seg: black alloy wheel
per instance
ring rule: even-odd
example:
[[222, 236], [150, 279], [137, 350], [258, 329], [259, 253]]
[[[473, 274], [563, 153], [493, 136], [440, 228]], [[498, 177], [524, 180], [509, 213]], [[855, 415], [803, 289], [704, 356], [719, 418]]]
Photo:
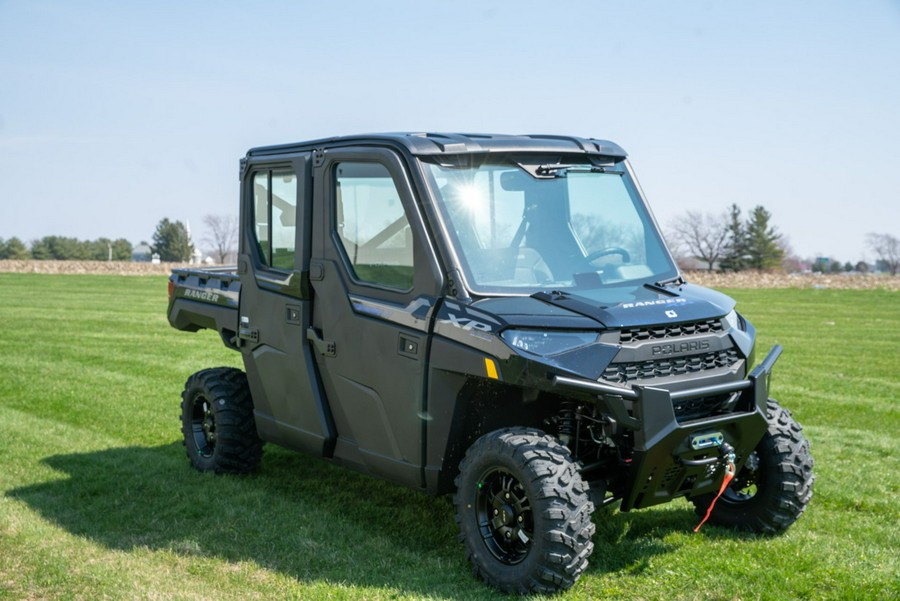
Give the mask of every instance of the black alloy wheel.
[[191, 429], [193, 434], [194, 442], [198, 453], [201, 457], [208, 458], [212, 457], [215, 451], [216, 437], [216, 433], [215, 414], [212, 410], [210, 401], [201, 392], [195, 395], [191, 404]]
[[480, 480], [476, 496], [477, 517], [483, 542], [492, 555], [505, 564], [513, 565], [521, 562], [527, 555], [534, 533], [534, 522], [531, 504], [522, 485], [513, 474], [502, 468], [494, 468], [486, 473]]

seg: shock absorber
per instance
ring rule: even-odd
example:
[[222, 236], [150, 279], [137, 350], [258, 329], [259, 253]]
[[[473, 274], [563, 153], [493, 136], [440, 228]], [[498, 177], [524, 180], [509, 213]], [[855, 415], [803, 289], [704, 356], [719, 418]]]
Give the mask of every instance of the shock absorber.
[[558, 437], [563, 444], [571, 448], [570, 444], [576, 433], [576, 424], [578, 404], [574, 401], [564, 401], [561, 405], [558, 417]]

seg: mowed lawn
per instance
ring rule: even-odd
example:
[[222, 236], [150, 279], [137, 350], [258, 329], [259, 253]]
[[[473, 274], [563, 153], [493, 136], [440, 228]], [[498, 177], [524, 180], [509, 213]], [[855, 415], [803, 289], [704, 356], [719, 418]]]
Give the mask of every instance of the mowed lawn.
[[[166, 279], [159, 277], [0, 275], [0, 599], [494, 599], [498, 595], [473, 578], [457, 538], [451, 501], [390, 485], [310, 457], [268, 446], [259, 473], [242, 477], [215, 477], [190, 470], [181, 442], [178, 400], [184, 381], [193, 371], [216, 365], [240, 366], [239, 354], [226, 350], [213, 332], [178, 333], [166, 322]], [[707, 526], [698, 534], [690, 532], [698, 520], [686, 500], [627, 514], [612, 508], [595, 512], [595, 550], [585, 576], [559, 599], [900, 599], [900, 296], [897, 292], [821, 290], [730, 290], [760, 333], [759, 359], [775, 341], [786, 347], [774, 376], [774, 393], [805, 427], [815, 460], [815, 493], [807, 513], [784, 535], [768, 539]]]

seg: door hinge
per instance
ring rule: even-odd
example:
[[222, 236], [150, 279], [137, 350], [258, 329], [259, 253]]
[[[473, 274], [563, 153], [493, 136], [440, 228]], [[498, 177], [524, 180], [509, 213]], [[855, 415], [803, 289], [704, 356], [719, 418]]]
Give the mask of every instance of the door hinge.
[[334, 341], [324, 340], [314, 328], [310, 327], [307, 331], [307, 339], [311, 341], [318, 352], [324, 356], [329, 357], [336, 357], [336, 344]]
[[259, 331], [248, 327], [241, 326], [239, 329], [238, 338], [241, 340], [256, 343], [259, 341]]

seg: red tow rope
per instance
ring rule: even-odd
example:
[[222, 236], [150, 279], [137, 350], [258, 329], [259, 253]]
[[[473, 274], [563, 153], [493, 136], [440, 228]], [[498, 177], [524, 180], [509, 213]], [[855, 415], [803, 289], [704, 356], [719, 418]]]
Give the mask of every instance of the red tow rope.
[[713, 510], [715, 504], [728, 486], [735, 475], [736, 470], [734, 462], [735, 461], [735, 457], [734, 453], [729, 453], [726, 458], [727, 460], [726, 470], [721, 487], [718, 493], [712, 501], [705, 516], [693, 531], [698, 533], [702, 526], [709, 518]]

